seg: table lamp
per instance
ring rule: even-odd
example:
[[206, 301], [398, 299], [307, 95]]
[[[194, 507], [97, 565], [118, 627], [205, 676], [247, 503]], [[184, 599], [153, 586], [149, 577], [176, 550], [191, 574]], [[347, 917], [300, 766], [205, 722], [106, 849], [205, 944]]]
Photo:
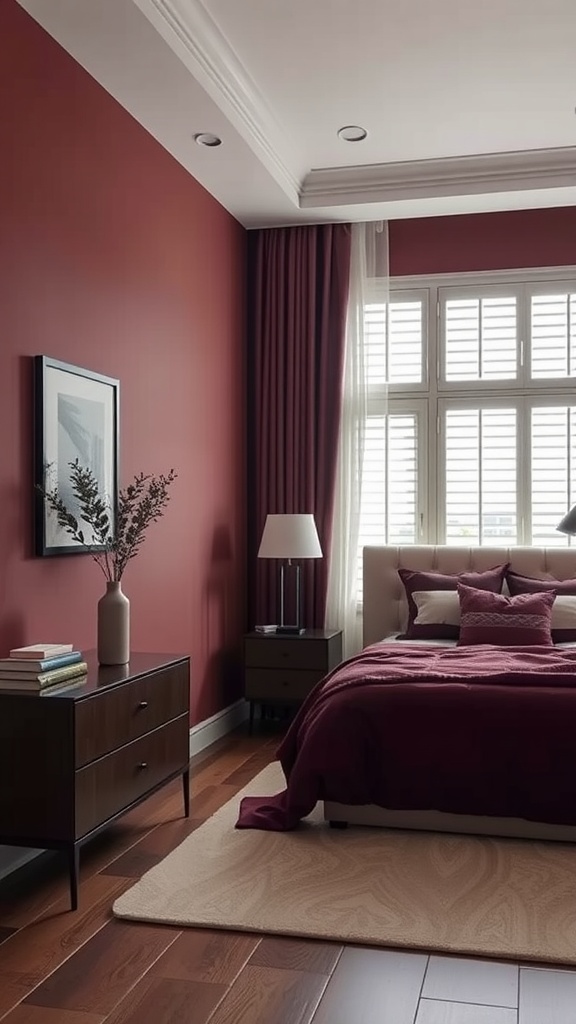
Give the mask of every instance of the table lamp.
[[[288, 634], [300, 634], [304, 632], [301, 622], [301, 596], [300, 565], [292, 563], [294, 559], [321, 558], [322, 552], [313, 514], [271, 514], [267, 516], [258, 553], [258, 558], [272, 558], [281, 560], [280, 579], [280, 624], [275, 627], [274, 632]], [[295, 588], [296, 620], [294, 624], [285, 624], [285, 593], [286, 571], [293, 568], [295, 572]]]

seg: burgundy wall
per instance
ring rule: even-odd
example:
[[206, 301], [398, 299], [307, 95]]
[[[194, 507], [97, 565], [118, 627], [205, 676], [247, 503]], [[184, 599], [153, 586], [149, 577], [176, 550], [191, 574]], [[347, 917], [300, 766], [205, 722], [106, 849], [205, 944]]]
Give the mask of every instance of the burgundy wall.
[[393, 221], [389, 225], [390, 271], [393, 276], [448, 273], [569, 265], [576, 264], [576, 207], [567, 207]]
[[236, 671], [244, 622], [244, 404], [243, 355], [245, 231], [181, 167], [12, 0], [0, 4], [0, 609], [0, 656], [10, 645], [39, 641], [71, 640], [83, 650], [94, 646], [96, 603], [105, 586], [100, 571], [87, 555], [37, 560], [31, 550], [31, 356], [41, 353], [121, 379], [121, 482], [141, 470], [158, 474], [174, 466], [179, 474], [165, 518], [153, 525], [140, 553], [127, 570], [124, 582], [132, 607], [132, 647], [139, 650], [189, 652], [193, 660], [193, 719], [198, 722], [237, 698], [242, 693]]

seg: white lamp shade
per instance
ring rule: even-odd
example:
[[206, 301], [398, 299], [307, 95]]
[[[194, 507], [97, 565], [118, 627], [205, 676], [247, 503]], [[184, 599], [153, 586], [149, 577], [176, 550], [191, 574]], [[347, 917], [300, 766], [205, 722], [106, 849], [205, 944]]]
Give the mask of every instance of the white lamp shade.
[[570, 535], [576, 535], [576, 506], [574, 506], [563, 518], [556, 528], [558, 531]]
[[313, 514], [269, 514], [267, 517], [258, 553], [259, 558], [293, 559], [306, 558], [322, 558], [322, 552], [315, 523]]

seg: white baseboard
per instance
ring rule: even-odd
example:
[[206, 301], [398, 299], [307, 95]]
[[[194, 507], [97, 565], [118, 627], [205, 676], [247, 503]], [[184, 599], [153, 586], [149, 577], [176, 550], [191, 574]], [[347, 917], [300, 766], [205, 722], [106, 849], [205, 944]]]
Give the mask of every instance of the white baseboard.
[[190, 731], [190, 756], [199, 753], [214, 742], [242, 724], [248, 718], [249, 706], [246, 700], [242, 699], [216, 713], [216, 714], [192, 727]]

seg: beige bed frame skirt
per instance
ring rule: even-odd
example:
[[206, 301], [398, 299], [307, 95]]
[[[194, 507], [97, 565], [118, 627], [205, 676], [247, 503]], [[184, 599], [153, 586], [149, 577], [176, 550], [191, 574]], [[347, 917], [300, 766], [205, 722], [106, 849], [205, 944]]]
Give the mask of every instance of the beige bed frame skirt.
[[[532, 577], [561, 579], [576, 578], [576, 549], [523, 547], [503, 548], [475, 548], [425, 545], [398, 547], [393, 546], [365, 547], [363, 555], [363, 645], [367, 646], [404, 629], [407, 618], [407, 605], [397, 569], [404, 568], [453, 573], [470, 570], [483, 571], [503, 562], [510, 562], [513, 571]], [[453, 814], [432, 810], [391, 810], [372, 805], [353, 806], [332, 802], [324, 802], [324, 818], [329, 821], [358, 825], [504, 836], [576, 842], [576, 826], [533, 822], [522, 819]]]

